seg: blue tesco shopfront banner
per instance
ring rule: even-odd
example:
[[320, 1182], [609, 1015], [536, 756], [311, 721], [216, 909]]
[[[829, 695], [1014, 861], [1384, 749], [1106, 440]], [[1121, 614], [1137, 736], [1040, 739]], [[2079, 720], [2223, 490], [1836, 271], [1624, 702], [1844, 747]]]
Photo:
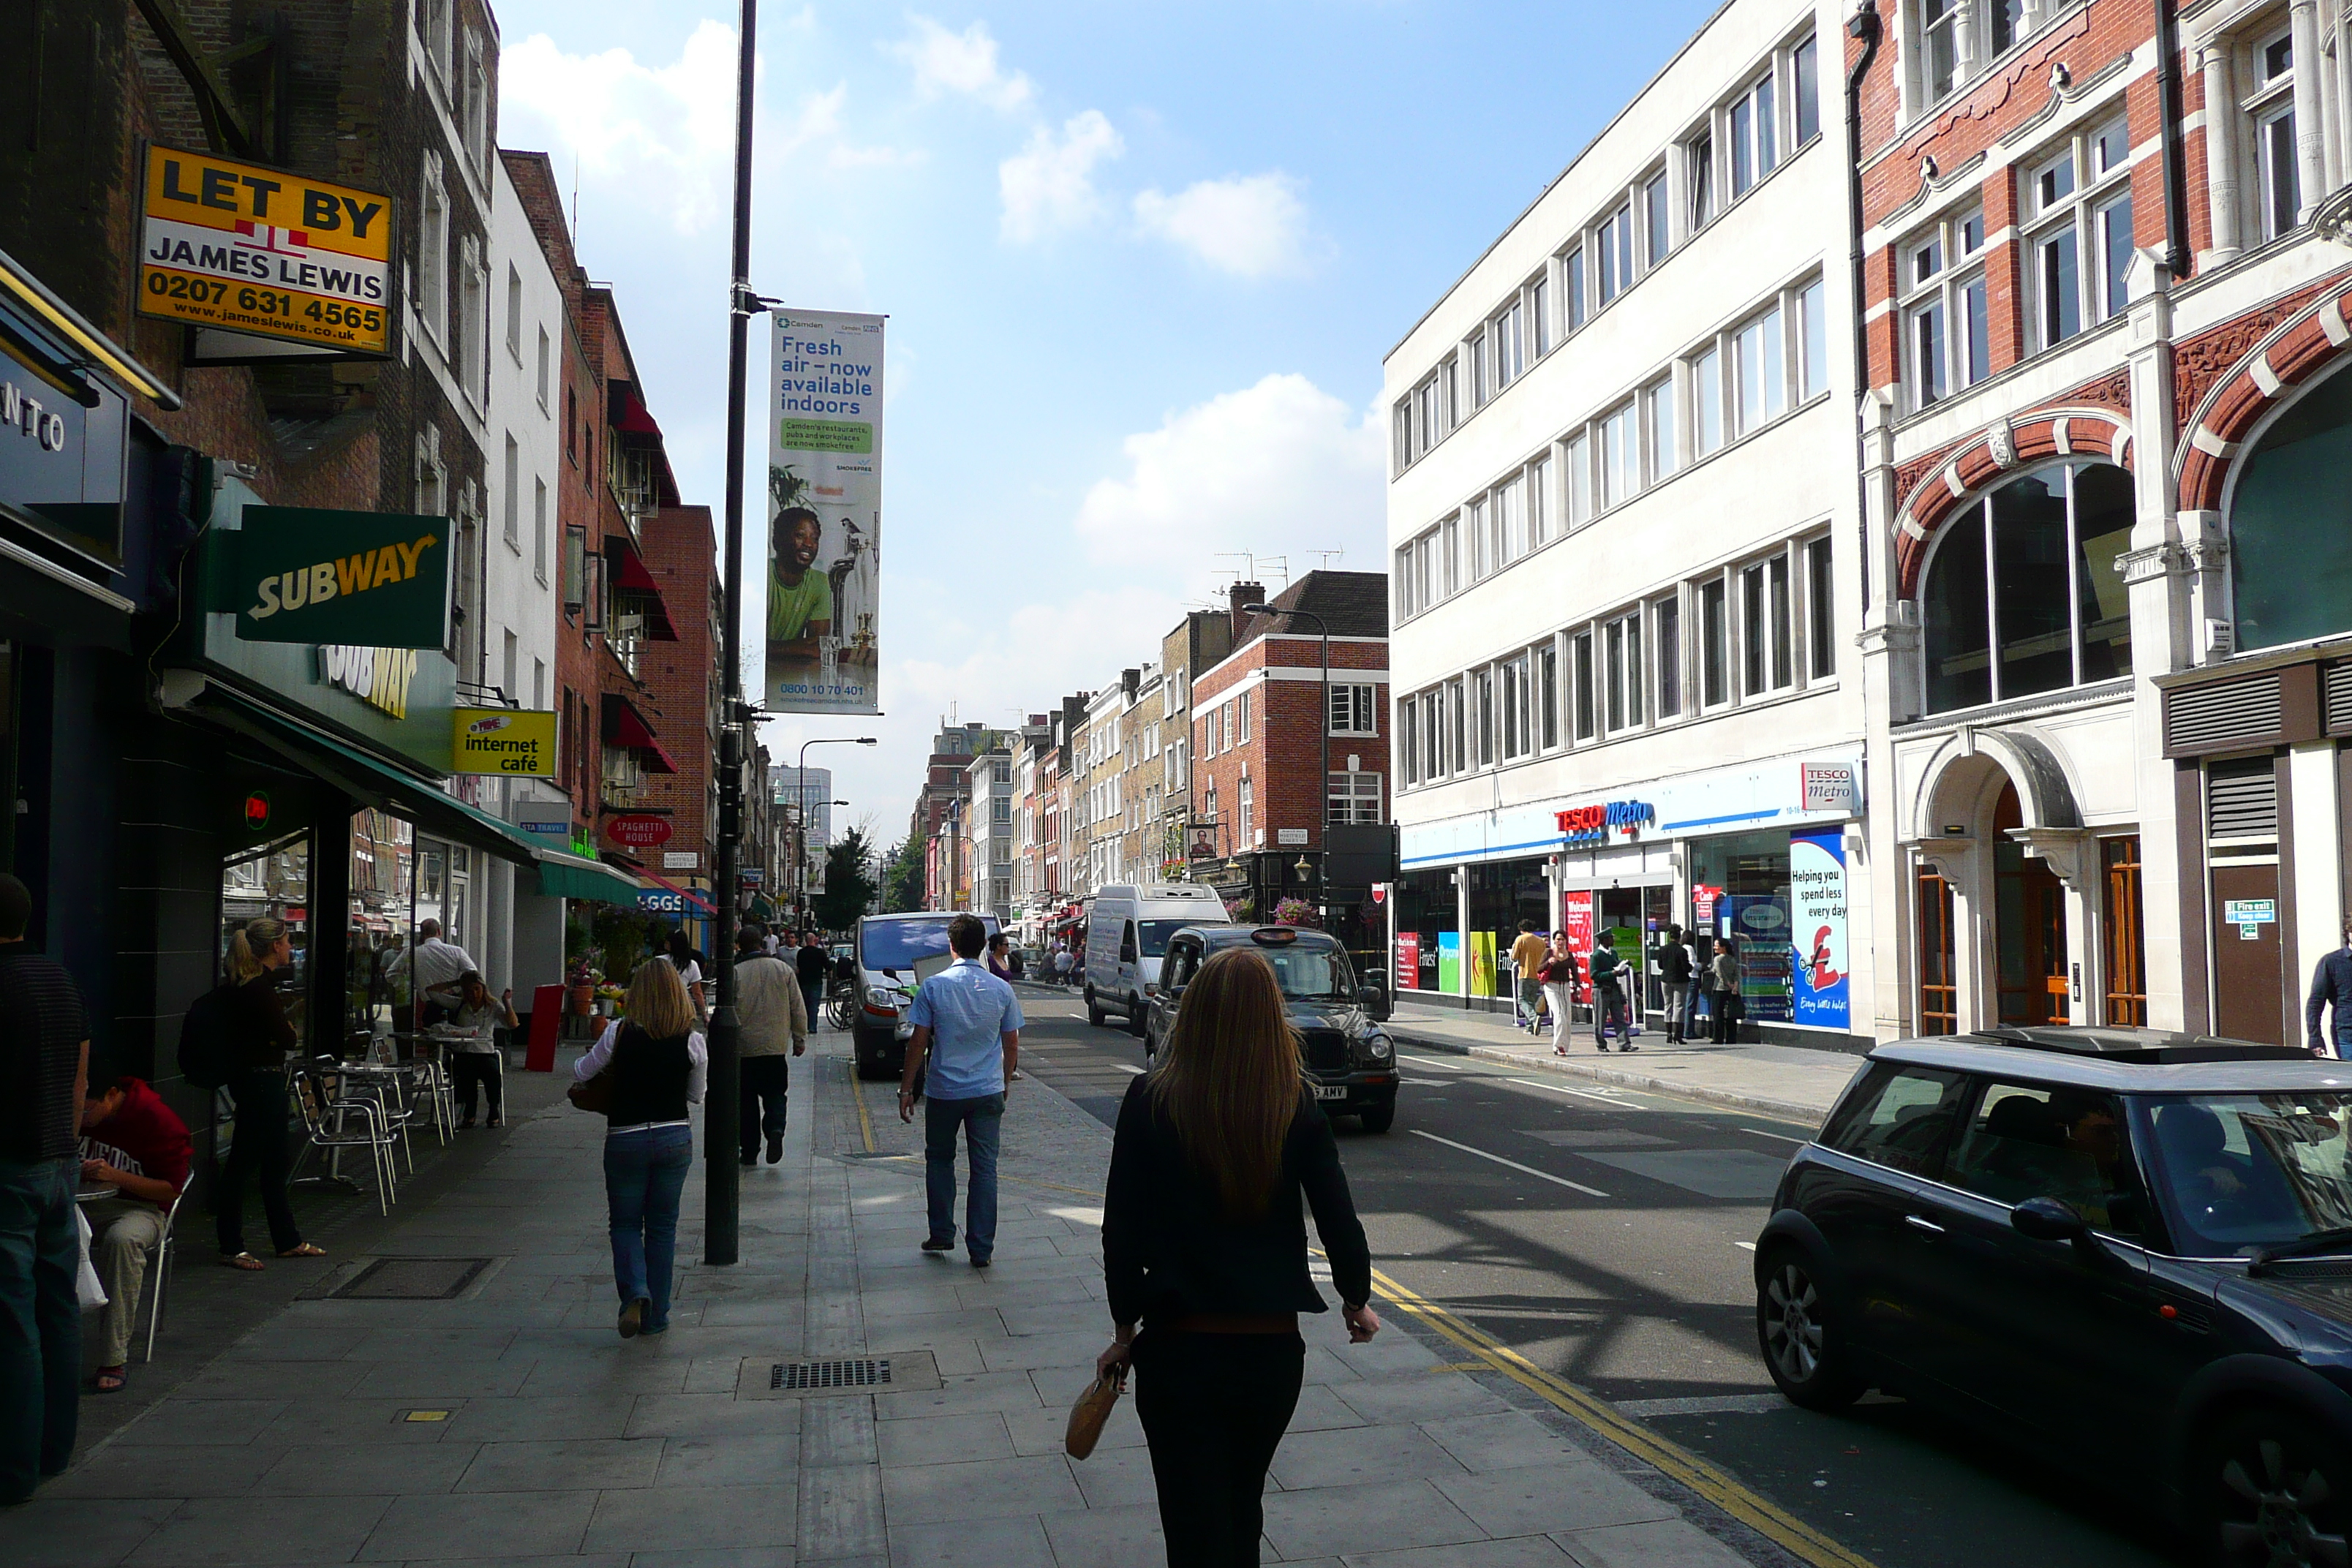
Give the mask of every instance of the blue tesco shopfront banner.
[[1846, 1030], [1850, 1024], [1847, 872], [1842, 829], [1791, 836], [1790, 860], [1790, 939], [1794, 963], [1791, 1021], [1797, 1025]]

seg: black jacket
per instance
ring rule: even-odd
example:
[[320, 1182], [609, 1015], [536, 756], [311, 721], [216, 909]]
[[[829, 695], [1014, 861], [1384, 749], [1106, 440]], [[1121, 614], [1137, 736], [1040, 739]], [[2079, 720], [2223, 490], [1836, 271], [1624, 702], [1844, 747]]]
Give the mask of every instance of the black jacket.
[[1690, 949], [1683, 943], [1668, 942], [1661, 944], [1654, 951], [1662, 978], [1668, 987], [1686, 986], [1693, 975], [1694, 968]]
[[1107, 1187], [1102, 1240], [1109, 1304], [1115, 1321], [1124, 1324], [1167, 1313], [1262, 1314], [1328, 1310], [1309, 1276], [1301, 1194], [1310, 1207], [1343, 1304], [1362, 1304], [1370, 1293], [1370, 1259], [1364, 1231], [1354, 1209], [1328, 1121], [1303, 1089], [1285, 1144], [1275, 1194], [1262, 1215], [1242, 1222], [1223, 1216], [1213, 1188], [1192, 1168], [1173, 1129], [1156, 1109], [1147, 1077], [1131, 1082], [1118, 1115]]
[[236, 985], [223, 1016], [236, 1066], [240, 1070], [278, 1071], [283, 1068], [288, 1056], [299, 1048], [299, 1037], [285, 1013], [278, 984], [283, 971], [271, 968]]
[[2322, 1010], [2332, 1005], [2334, 1009], [2333, 1026], [2339, 1038], [2352, 1028], [2352, 948], [2339, 948], [2324, 956], [2315, 969], [2306, 1005], [2307, 1043], [2314, 1048], [2323, 1047]]

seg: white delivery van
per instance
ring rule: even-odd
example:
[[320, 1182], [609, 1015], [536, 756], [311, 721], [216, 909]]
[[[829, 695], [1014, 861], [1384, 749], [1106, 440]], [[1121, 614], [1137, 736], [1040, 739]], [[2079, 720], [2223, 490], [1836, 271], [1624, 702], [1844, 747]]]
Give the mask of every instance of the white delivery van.
[[1097, 889], [1087, 931], [1084, 991], [1090, 1024], [1103, 1026], [1107, 1012], [1120, 1014], [1132, 1033], [1142, 1035], [1148, 997], [1154, 993], [1169, 939], [1185, 926], [1219, 926], [1230, 923], [1220, 896], [1210, 887], [1185, 884], [1114, 884]]

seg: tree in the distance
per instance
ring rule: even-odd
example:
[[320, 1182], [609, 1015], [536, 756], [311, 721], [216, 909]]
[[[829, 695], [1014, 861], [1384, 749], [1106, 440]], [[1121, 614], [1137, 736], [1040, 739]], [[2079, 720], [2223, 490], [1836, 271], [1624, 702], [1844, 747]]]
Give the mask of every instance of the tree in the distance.
[[813, 910], [820, 926], [828, 931], [849, 930], [866, 912], [877, 888], [869, 863], [872, 850], [861, 828], [850, 828], [836, 844], [827, 847], [824, 889], [812, 899]]
[[917, 911], [925, 909], [925, 846], [922, 840], [911, 836], [888, 855], [884, 878], [884, 912]]

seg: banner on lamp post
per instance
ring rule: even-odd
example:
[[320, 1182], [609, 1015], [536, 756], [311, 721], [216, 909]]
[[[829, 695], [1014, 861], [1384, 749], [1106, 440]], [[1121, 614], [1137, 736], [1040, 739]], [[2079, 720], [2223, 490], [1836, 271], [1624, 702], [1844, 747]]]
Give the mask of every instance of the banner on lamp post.
[[773, 315], [769, 453], [765, 708], [772, 712], [878, 714], [878, 564], [884, 374], [884, 317], [778, 310]]

